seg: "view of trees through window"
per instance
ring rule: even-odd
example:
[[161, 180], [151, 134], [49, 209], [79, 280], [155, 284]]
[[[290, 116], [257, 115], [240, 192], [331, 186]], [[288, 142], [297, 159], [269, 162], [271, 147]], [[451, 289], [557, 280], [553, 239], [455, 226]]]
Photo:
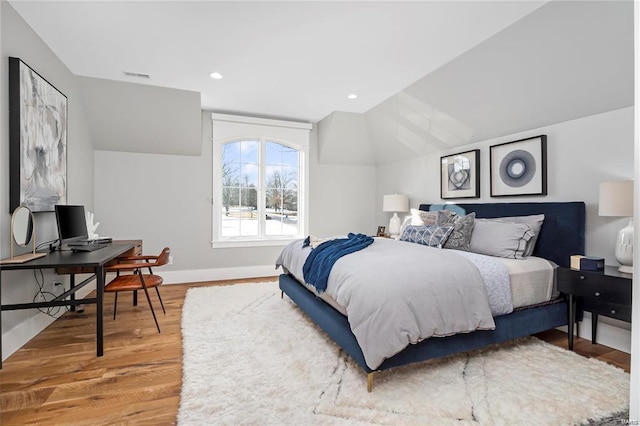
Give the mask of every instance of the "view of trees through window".
[[299, 231], [298, 212], [299, 189], [298, 185], [300, 169], [299, 162], [299, 152], [295, 149], [273, 141], [256, 139], [229, 142], [222, 145], [222, 192], [221, 237], [251, 237], [296, 235]]

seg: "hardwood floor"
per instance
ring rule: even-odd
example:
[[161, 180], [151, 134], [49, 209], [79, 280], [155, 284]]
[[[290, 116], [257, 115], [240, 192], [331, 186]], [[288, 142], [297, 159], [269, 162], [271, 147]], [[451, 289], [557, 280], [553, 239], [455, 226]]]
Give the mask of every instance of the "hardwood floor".
[[[105, 295], [105, 336], [104, 357], [95, 357], [95, 306], [87, 305], [83, 314], [68, 312], [4, 362], [0, 375], [0, 425], [49, 425], [108, 425], [125, 423], [163, 425], [175, 424], [179, 401], [182, 375], [181, 314], [185, 294], [190, 287], [233, 284], [241, 282], [265, 282], [269, 278], [162, 286], [161, 291], [167, 312], [165, 317], [159, 311], [159, 322], [163, 333], [158, 334], [145, 298], [140, 298], [138, 307], [132, 307], [131, 295], [124, 293], [119, 296], [117, 320], [113, 320], [113, 295]], [[583, 339], [577, 339], [574, 347], [577, 352], [585, 356], [598, 358], [629, 371], [630, 355]], [[566, 333], [554, 330], [537, 335], [545, 341], [566, 348]], [[157, 301], [152, 293], [152, 301]]]

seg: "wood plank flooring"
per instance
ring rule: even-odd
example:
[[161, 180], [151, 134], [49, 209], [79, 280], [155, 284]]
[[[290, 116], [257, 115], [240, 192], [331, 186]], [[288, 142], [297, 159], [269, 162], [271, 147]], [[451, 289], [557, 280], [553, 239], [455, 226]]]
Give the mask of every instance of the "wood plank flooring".
[[[158, 333], [144, 296], [139, 299], [139, 305], [133, 308], [131, 294], [123, 293], [119, 296], [117, 320], [113, 320], [113, 295], [105, 295], [105, 334], [104, 357], [95, 357], [95, 311], [93, 305], [87, 305], [83, 314], [68, 312], [5, 361], [0, 372], [0, 425], [109, 425], [126, 423], [132, 424], [167, 425], [175, 424], [180, 395], [182, 371], [181, 313], [186, 291], [192, 287], [235, 284], [241, 282], [265, 282], [274, 279], [265, 278], [163, 286], [161, 290], [167, 313], [157, 312], [162, 333]], [[585, 356], [598, 358], [629, 371], [630, 355], [583, 339], [576, 339], [575, 351]], [[538, 335], [545, 341], [567, 348], [566, 333], [554, 330]], [[152, 300], [160, 307], [153, 293]]]

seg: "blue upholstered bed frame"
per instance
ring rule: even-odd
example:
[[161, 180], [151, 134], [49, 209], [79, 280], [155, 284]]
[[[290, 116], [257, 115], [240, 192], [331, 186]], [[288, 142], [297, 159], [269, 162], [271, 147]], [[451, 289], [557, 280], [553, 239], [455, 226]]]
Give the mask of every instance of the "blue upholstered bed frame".
[[[530, 335], [568, 324], [568, 316], [566, 303], [554, 303], [495, 317], [496, 329], [489, 331], [479, 331], [439, 338], [431, 338], [414, 345], [410, 345], [401, 352], [383, 362], [376, 371], [382, 371], [390, 368], [476, 349], [516, 338]], [[476, 212], [477, 218], [487, 218], [545, 214], [545, 219], [533, 254], [552, 261], [561, 266], [568, 266], [572, 254], [584, 254], [585, 238], [585, 206], [583, 202], [549, 202], [547, 203], [493, 203], [457, 204], [468, 212]], [[361, 350], [350, 328], [347, 318], [312, 293], [291, 276], [283, 274], [279, 279], [280, 288], [358, 364], [368, 373], [374, 372], [366, 364]], [[428, 210], [430, 205], [422, 204], [419, 209]], [[372, 385], [372, 374], [369, 374], [369, 391]]]

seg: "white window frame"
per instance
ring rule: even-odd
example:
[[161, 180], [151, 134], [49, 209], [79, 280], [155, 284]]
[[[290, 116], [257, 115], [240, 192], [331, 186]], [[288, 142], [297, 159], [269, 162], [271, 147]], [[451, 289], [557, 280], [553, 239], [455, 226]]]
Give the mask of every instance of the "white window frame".
[[[212, 242], [212, 248], [245, 247], [285, 245], [296, 239], [304, 238], [308, 233], [308, 214], [309, 134], [313, 124], [297, 122], [212, 113]], [[299, 234], [294, 236], [274, 236], [262, 235], [249, 237], [245, 236], [224, 237], [220, 235], [221, 222], [222, 188], [222, 160], [221, 156], [223, 144], [241, 140], [260, 140], [260, 155], [259, 159], [261, 171], [257, 190], [258, 194], [259, 205], [264, 203], [265, 194], [264, 157], [263, 153], [266, 140], [286, 145], [298, 150], [300, 174], [298, 178], [298, 208]]]

